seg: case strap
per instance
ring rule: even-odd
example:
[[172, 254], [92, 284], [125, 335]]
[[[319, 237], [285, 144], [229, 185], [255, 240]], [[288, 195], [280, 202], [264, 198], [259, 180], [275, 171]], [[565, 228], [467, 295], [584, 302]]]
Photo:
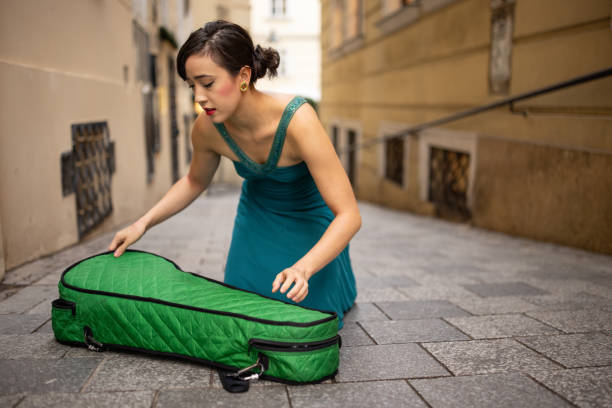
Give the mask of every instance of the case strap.
[[87, 346], [90, 351], [93, 351], [100, 352], [104, 350], [104, 345], [101, 343], [95, 340], [91, 329], [89, 326], [85, 326], [84, 329], [84, 342]]
[[[258, 380], [268, 367], [268, 360], [266, 356], [262, 354], [259, 354], [257, 361], [252, 365], [239, 370], [236, 372], [231, 372], [220, 370], [218, 372], [220, 380], [225, 390], [231, 393], [239, 393], [249, 391], [250, 381], [254, 380]], [[258, 367], [259, 367], [260, 371], [249, 373]]]

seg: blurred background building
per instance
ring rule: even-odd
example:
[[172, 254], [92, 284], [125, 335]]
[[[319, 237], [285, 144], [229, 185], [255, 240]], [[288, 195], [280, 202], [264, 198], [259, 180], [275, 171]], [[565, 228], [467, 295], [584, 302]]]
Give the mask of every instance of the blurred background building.
[[[218, 19], [222, 19], [230, 21], [240, 25], [251, 32], [251, 19], [252, 11], [251, 0], [191, 0], [192, 7], [193, 25], [190, 27], [192, 32], [205, 25], [206, 22]], [[237, 174], [230, 159], [222, 156], [218, 168], [213, 179], [213, 183], [222, 183], [237, 186], [242, 182], [242, 178]], [[192, 99], [194, 106], [194, 111], [198, 114], [202, 111], [201, 107]]]
[[[487, 109], [488, 104], [612, 67], [612, 0], [256, 0], [93, 0], [68, 1], [2, 0], [0, 8], [0, 280], [4, 271], [137, 219], [164, 195], [173, 182], [186, 173], [191, 157], [190, 130], [199, 111], [189, 90], [176, 73], [176, 53], [191, 31], [214, 19], [225, 18], [249, 29], [256, 43], [276, 48], [282, 56], [278, 79], [258, 81], [257, 88], [267, 92], [304, 95], [320, 103], [318, 110], [360, 199], [418, 213], [468, 222], [479, 227], [612, 254], [612, 78], [576, 82], [575, 86]], [[223, 159], [214, 182], [240, 183], [231, 162]]]
[[254, 0], [252, 4], [251, 23], [251, 34], [255, 44], [276, 49], [280, 55], [280, 65], [278, 69], [278, 77], [271, 80], [266, 77], [258, 80], [256, 87], [264, 92], [294, 95], [299, 95], [310, 98], [315, 101], [320, 100], [320, 4], [318, 0], [265, 0], [261, 1]]
[[341, 156], [359, 198], [399, 209], [470, 222], [476, 226], [513, 234], [612, 254], [612, 77], [579, 83], [566, 88], [450, 120], [432, 123], [467, 110], [475, 110], [500, 100], [612, 67], [611, 0], [528, 0], [322, 0], [322, 83], [321, 118]]
[[93, 233], [112, 230], [140, 216], [157, 201], [188, 168], [191, 152], [189, 133], [194, 118], [191, 95], [176, 73], [175, 61], [178, 44], [185, 40], [193, 25], [189, 0], [98, 0], [41, 2], [33, 0], [6, 1], [1, 2], [0, 25], [0, 215], [2, 274], [5, 270], [73, 244]]

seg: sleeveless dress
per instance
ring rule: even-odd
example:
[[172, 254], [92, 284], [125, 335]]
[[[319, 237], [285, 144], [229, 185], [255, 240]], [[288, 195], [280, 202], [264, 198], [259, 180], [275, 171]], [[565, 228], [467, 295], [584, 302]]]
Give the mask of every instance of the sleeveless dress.
[[[284, 142], [288, 125], [294, 113], [307, 100], [298, 96], [292, 99], [286, 107], [277, 128], [270, 153], [265, 164], [259, 164], [248, 157], [230, 136], [223, 124], [213, 124], [240, 161], [233, 161], [237, 173], [244, 179], [239, 200], [225, 272], [224, 282], [231, 285], [290, 303], [295, 303], [286, 297], [287, 291], [283, 294], [278, 291], [272, 294], [272, 284], [277, 274], [291, 266], [302, 257], [315, 245], [335, 217], [320, 194], [305, 162], [281, 167], [277, 166]], [[337, 312], [339, 320], [339, 329], [343, 326], [343, 315], [353, 305], [357, 292], [348, 246], [332, 261], [309, 279], [309, 290], [306, 297], [299, 305], [319, 310]]]

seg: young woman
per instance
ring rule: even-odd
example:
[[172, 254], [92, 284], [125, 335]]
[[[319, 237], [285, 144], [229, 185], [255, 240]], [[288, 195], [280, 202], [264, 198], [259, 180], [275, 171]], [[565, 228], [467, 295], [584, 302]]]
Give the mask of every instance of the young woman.
[[179, 180], [154, 207], [132, 225], [116, 233], [109, 247], [118, 256], [141, 237], [145, 231], [183, 209], [207, 188], [217, 168], [221, 155], [232, 160], [237, 171], [244, 179], [225, 271], [225, 282], [234, 286], [286, 301], [298, 303], [315, 309], [338, 312], [341, 326], [343, 314], [353, 305], [356, 295], [355, 281], [348, 253], [348, 243], [361, 226], [360, 213], [348, 178], [314, 110], [302, 97], [284, 98], [271, 96], [254, 89], [255, 80], [266, 75], [275, 76], [280, 54], [270, 48], [255, 47], [247, 31], [235, 24], [220, 20], [209, 23], [192, 33], [179, 51], [177, 58], [178, 73], [194, 92], [195, 100], [205, 110], [198, 117], [192, 129], [193, 156], [188, 174]]

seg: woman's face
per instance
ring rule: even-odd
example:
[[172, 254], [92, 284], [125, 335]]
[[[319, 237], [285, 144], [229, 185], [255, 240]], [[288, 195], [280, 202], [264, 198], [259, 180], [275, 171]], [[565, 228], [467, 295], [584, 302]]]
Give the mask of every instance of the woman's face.
[[206, 55], [193, 55], [188, 57], [185, 63], [185, 68], [187, 77], [186, 81], [194, 93], [196, 103], [200, 104], [212, 121], [216, 123], [221, 123], [231, 116], [235, 110], [240, 100], [241, 94], [239, 87], [242, 78], [240, 72], [235, 78], [225, 69], [214, 62], [210, 56]]

